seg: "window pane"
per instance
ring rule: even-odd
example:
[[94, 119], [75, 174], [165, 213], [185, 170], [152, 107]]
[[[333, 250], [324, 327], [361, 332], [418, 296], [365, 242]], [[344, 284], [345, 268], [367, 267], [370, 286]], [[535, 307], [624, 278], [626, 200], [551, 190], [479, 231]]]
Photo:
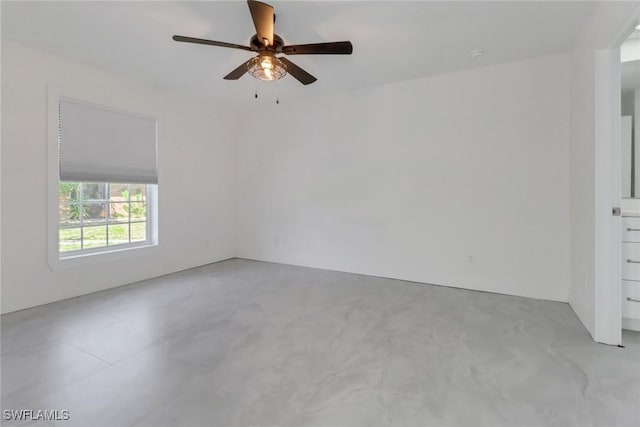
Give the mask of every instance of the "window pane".
[[134, 242], [144, 241], [147, 240], [146, 231], [146, 222], [141, 222], [139, 223], [132, 223], [131, 226], [131, 241]]
[[120, 201], [126, 201], [125, 194], [128, 194], [128, 190], [129, 184], [118, 184], [114, 183], [110, 185], [110, 200], [115, 202]]
[[107, 245], [106, 236], [106, 225], [100, 226], [83, 227], [83, 246], [85, 249], [90, 248], [103, 247]]
[[129, 221], [128, 208], [128, 202], [110, 202], [109, 221], [111, 223], [123, 223]]
[[141, 202], [146, 201], [146, 185], [144, 184], [131, 184], [130, 187], [130, 197], [132, 202]]
[[[65, 215], [68, 215], [68, 219], [72, 222], [79, 224], [81, 219], [83, 220], [88, 218], [88, 208], [85, 204], [81, 207], [79, 203], [73, 203], [66, 207], [61, 207], [61, 210], [68, 210], [68, 212], [65, 212]], [[61, 215], [61, 220], [66, 217]]]
[[131, 216], [131, 221], [138, 220], [146, 220], [146, 202], [131, 202], [129, 206], [125, 206], [125, 210], [129, 211]]
[[62, 182], [59, 187], [59, 249], [60, 253], [136, 243], [147, 242], [150, 237], [147, 232], [147, 186], [143, 184], [70, 183]]
[[63, 182], [59, 182], [59, 197], [60, 203], [65, 203], [79, 200], [79, 193], [80, 183]]
[[106, 203], [87, 203], [83, 205], [83, 210], [85, 210], [85, 216], [83, 221], [84, 225], [95, 224], [100, 224], [105, 222], [107, 217]]
[[111, 246], [121, 244], [125, 244], [129, 243], [129, 224], [118, 224], [116, 225], [108, 225], [108, 245]]
[[60, 203], [58, 208], [59, 210], [59, 220], [60, 224], [66, 224], [70, 222], [71, 221], [70, 217], [71, 213], [70, 212], [70, 208], [69, 204], [61, 203]]
[[72, 251], [81, 249], [81, 232], [80, 228], [73, 228], [71, 229], [63, 229], [59, 230], [59, 252], [65, 252]]
[[92, 200], [105, 200], [105, 191], [106, 183], [83, 183], [83, 198], [85, 202]]

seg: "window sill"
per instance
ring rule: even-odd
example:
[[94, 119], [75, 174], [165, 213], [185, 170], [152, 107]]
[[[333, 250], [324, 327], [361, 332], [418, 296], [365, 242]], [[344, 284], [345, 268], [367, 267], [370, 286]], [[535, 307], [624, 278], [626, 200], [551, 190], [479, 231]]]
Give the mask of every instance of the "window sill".
[[110, 249], [102, 251], [72, 253], [74, 254], [60, 256], [57, 250], [55, 254], [50, 254], [49, 261], [50, 268], [55, 271], [76, 268], [88, 265], [100, 264], [125, 260], [136, 257], [153, 255], [158, 252], [158, 243], [143, 243], [143, 244]]

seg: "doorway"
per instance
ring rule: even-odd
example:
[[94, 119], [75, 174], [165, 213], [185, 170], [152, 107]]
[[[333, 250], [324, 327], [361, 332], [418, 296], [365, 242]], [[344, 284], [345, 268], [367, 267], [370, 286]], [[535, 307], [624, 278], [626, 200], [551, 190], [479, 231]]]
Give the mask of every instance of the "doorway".
[[621, 214], [621, 304], [622, 344], [627, 340], [636, 340], [640, 334], [640, 25], [637, 25], [631, 34], [620, 47], [620, 144], [614, 148], [614, 155], [618, 151], [620, 173], [618, 174]]

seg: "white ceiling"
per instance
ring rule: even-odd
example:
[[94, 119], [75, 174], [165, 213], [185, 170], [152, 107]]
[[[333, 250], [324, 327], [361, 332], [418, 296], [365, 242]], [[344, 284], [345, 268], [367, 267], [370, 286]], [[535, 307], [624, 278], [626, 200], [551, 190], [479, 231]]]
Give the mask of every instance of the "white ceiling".
[[[597, 14], [623, 19], [632, 7], [631, 2], [547, 2], [543, 1], [491, 2], [397, 2], [343, 2], [337, 1], [269, 2], [276, 8], [276, 31], [288, 43], [308, 43], [328, 41], [351, 40], [354, 46], [353, 56], [297, 56], [288, 58], [318, 78], [318, 83], [305, 87], [289, 76], [275, 83], [259, 82], [247, 75], [238, 81], [223, 81], [222, 77], [252, 55], [248, 52], [207, 46], [178, 43], [171, 40], [173, 34], [246, 44], [255, 31], [245, 2], [12, 2], [2, 1], [2, 37], [141, 80], [154, 86], [241, 105], [252, 101], [255, 88], [264, 96], [284, 99], [376, 85], [566, 51], [578, 45]], [[487, 53], [479, 59], [472, 59], [468, 53], [475, 49], [483, 49]]]

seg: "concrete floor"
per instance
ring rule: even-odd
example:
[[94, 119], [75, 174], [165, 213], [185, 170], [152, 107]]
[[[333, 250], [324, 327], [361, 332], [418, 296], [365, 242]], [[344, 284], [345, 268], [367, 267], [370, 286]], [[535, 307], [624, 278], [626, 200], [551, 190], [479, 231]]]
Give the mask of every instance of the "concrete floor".
[[308, 426], [640, 426], [640, 334], [625, 333], [625, 349], [593, 343], [567, 304], [505, 296], [342, 273], [243, 260], [231, 260], [123, 287], [2, 316], [2, 409], [69, 409], [70, 422], [35, 422], [36, 426], [215, 426], [258, 425]]

